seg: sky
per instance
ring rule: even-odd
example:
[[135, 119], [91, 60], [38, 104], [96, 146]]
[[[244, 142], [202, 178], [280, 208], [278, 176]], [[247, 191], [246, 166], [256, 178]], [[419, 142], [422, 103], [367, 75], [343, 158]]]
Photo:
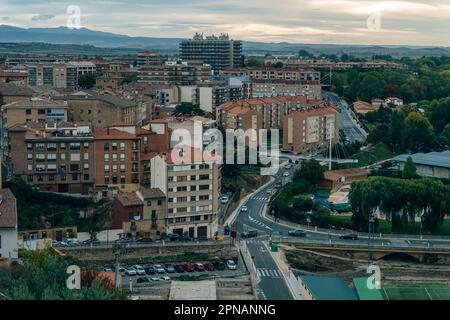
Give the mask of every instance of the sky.
[[450, 0], [408, 1], [342, 0], [188, 0], [114, 0], [94, 1], [86, 0], [54, 1], [32, 0], [0, 0], [0, 23], [19, 27], [36, 28], [66, 26], [70, 16], [67, 12], [69, 6], [78, 6], [81, 13], [81, 27], [102, 31], [134, 36], [190, 38], [196, 32], [211, 34], [228, 33], [234, 39], [254, 41], [331, 44], [365, 44], [450, 46]]

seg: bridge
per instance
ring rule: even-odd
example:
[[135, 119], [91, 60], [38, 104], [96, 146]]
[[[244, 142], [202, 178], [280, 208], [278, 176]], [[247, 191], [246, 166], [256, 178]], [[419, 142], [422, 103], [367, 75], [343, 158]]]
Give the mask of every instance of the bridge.
[[[319, 157], [312, 155], [297, 155], [286, 153], [284, 153], [280, 152], [279, 156], [276, 158], [283, 159], [289, 159], [293, 161], [300, 160], [309, 160], [314, 159], [320, 162], [325, 162], [329, 163], [331, 158]], [[354, 159], [333, 159], [332, 157], [331, 162], [334, 163], [344, 164], [349, 163], [358, 163], [358, 160]], [[269, 153], [260, 152], [260, 156], [261, 155], [268, 157], [272, 157], [273, 155]]]
[[[431, 263], [439, 261], [446, 263], [450, 263], [450, 249], [444, 246], [440, 247], [398, 246], [374, 245], [371, 249], [373, 260], [378, 260], [387, 259], [396, 257], [411, 258], [417, 261]], [[282, 243], [298, 249], [306, 250], [328, 254], [339, 254], [354, 258], [367, 259], [368, 249], [368, 244], [363, 244], [323, 243], [302, 242], [289, 240]]]

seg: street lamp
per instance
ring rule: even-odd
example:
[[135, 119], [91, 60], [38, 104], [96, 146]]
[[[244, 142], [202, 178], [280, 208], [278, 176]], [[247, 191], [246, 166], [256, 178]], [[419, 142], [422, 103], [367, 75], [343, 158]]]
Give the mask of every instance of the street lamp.
[[125, 250], [122, 244], [119, 243], [115, 243], [113, 246], [112, 250], [115, 257], [115, 278], [114, 285], [116, 289], [119, 287], [118, 277], [119, 275], [119, 257], [123, 254]]
[[374, 215], [373, 213], [370, 213], [369, 220], [369, 226], [368, 245], [368, 265], [370, 266], [372, 262], [372, 249], [374, 237], [374, 224], [375, 220]]

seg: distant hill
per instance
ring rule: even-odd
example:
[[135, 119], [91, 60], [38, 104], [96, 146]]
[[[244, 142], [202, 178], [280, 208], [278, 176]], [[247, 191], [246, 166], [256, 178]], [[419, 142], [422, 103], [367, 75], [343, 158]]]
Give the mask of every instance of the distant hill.
[[[179, 44], [181, 38], [132, 37], [128, 36], [91, 30], [86, 28], [76, 29], [71, 30], [65, 27], [51, 28], [21, 28], [5, 25], [0, 25], [0, 53], [2, 53], [2, 44], [9, 43], [43, 43], [57, 45], [79, 45], [103, 48], [131, 49], [131, 51], [149, 49], [166, 53], [177, 53]], [[244, 53], [248, 55], [283, 54], [295, 54], [302, 49], [306, 50], [316, 55], [323, 54], [332, 54], [341, 55], [345, 53], [355, 56], [362, 57], [370, 57], [374, 55], [390, 55], [396, 57], [411, 56], [409, 57], [428, 56], [450, 56], [450, 48], [442, 47], [402, 46], [345, 45], [323, 44], [313, 44], [273, 43], [255, 42], [243, 41]], [[102, 49], [91, 50], [102, 52]]]

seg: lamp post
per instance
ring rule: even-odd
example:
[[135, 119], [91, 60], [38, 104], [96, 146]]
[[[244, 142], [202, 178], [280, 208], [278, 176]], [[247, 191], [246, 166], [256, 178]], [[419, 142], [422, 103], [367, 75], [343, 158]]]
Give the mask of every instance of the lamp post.
[[124, 249], [123, 245], [119, 243], [115, 243], [113, 246], [113, 253], [115, 257], [115, 274], [114, 287], [117, 289], [119, 286], [118, 278], [119, 276], [119, 257], [123, 254], [125, 249]]
[[369, 225], [368, 244], [368, 265], [370, 266], [372, 263], [372, 252], [374, 233], [374, 224], [375, 220], [374, 215], [373, 213], [370, 213], [369, 220]]

